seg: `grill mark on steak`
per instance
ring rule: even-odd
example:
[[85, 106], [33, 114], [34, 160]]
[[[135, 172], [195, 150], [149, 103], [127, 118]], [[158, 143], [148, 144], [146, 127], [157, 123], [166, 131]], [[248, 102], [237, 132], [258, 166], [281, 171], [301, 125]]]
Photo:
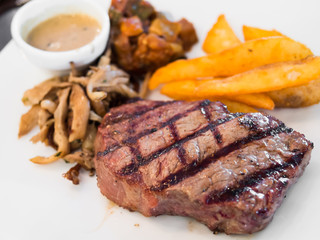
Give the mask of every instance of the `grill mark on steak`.
[[[209, 100], [206, 100], [200, 104], [201, 108], [200, 110], [203, 115], [204, 115], [208, 122], [209, 123], [211, 123], [211, 116], [210, 114], [207, 106], [211, 103], [210, 102]], [[218, 144], [221, 144], [222, 142], [222, 137], [219, 130], [216, 128], [211, 128], [212, 133]]]
[[177, 184], [185, 179], [194, 175], [206, 168], [210, 163], [213, 163], [223, 156], [225, 156], [251, 142], [257, 140], [259, 140], [268, 136], [275, 136], [280, 133], [284, 132], [289, 133], [293, 131], [291, 128], [287, 128], [282, 122], [278, 127], [268, 129], [268, 130], [249, 135], [246, 137], [232, 143], [227, 146], [222, 148], [216, 152], [212, 157], [212, 155], [203, 160], [199, 165], [197, 160], [188, 165], [184, 168], [177, 172], [168, 176], [158, 185], [150, 187], [150, 190], [155, 191], [161, 191], [169, 187]]
[[117, 145], [113, 145], [107, 148], [102, 153], [101, 151], [97, 153], [97, 157], [99, 158], [104, 156], [110, 153], [111, 152], [112, 152], [120, 148], [122, 146], [115, 144]]
[[[171, 133], [176, 143], [180, 138], [175, 125], [174, 123], [170, 123], [168, 127], [169, 127]], [[178, 157], [179, 159], [182, 164], [186, 164], [185, 154], [186, 152], [182, 145], [180, 145], [178, 149]]]
[[154, 153], [142, 159], [136, 163], [128, 165], [121, 170], [119, 172], [120, 175], [127, 175], [132, 174], [132, 173], [137, 171], [139, 167], [148, 164], [155, 159], [164, 154], [170, 151], [175, 148], [181, 148], [182, 144], [197, 137], [203, 133], [208, 132], [206, 131], [211, 130], [220, 125], [236, 118], [243, 115], [244, 114], [234, 113], [236, 114], [231, 114], [227, 117], [218, 119], [212, 123], [210, 123], [192, 134], [185, 137], [177, 141], [173, 144], [161, 149], [160, 149]]
[[[194, 107], [182, 113], [177, 114], [165, 122], [164, 122], [160, 125], [159, 129], [163, 128], [169, 125], [170, 126], [171, 125], [180, 119], [186, 116], [190, 113], [196, 111], [198, 111], [203, 102], [208, 100], [204, 100]], [[159, 130], [156, 128], [150, 128], [152, 129], [147, 129], [141, 132], [136, 135], [123, 140], [121, 143], [125, 145], [131, 145], [136, 144], [136, 141], [141, 138], [145, 136], [153, 133]], [[121, 146], [120, 144], [116, 144], [109, 147], [105, 150], [102, 152], [98, 152], [97, 155], [98, 157], [102, 157], [120, 148]], [[122, 122], [121, 118], [119, 122], [112, 122], [108, 124], [113, 124], [117, 123]], [[154, 110], [156, 108], [163, 106], [163, 105], [159, 106], [158, 106], [150, 110]], [[122, 121], [126, 120], [128, 119], [122, 119], [124, 120]], [[138, 116], [143, 116], [141, 115], [140, 115]]]
[[137, 111], [133, 114], [126, 114], [121, 117], [118, 118], [118, 115], [116, 114], [110, 119], [109, 120], [108, 124], [114, 124], [122, 122], [129, 119], [133, 120], [142, 116], [148, 112], [152, 111], [160, 107], [174, 103], [174, 101], [164, 101], [162, 102], [158, 102], [155, 106], [151, 107], [143, 106], [138, 107], [139, 110]]
[[178, 113], [168, 120], [160, 124], [159, 128], [155, 128], [147, 129], [141, 132], [134, 136], [128, 138], [122, 141], [123, 144], [135, 144], [137, 140], [143, 137], [159, 130], [160, 129], [171, 125], [180, 119], [187, 116], [190, 113], [196, 111], [198, 111], [199, 107], [201, 104], [200, 102], [200, 104], [182, 113]]
[[208, 195], [205, 201], [206, 204], [211, 204], [230, 201], [234, 201], [240, 198], [240, 196], [251, 188], [257, 185], [265, 179], [265, 178], [270, 177], [276, 173], [281, 173], [290, 167], [294, 168], [300, 165], [304, 156], [308, 149], [304, 149], [304, 150], [290, 157], [288, 160], [281, 164], [275, 164], [270, 167], [253, 173], [247, 176], [238, 183], [237, 186], [229, 187], [225, 189], [221, 190], [216, 190], [208, 194]]

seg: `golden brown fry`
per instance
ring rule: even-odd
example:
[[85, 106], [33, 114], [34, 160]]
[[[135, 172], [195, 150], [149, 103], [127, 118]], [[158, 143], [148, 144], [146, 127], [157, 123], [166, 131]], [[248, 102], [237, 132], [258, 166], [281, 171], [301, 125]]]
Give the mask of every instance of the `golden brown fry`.
[[226, 99], [231, 100], [251, 106], [258, 108], [268, 109], [269, 110], [273, 110], [275, 106], [275, 104], [273, 100], [265, 93], [250, 93], [252, 94], [233, 95], [225, 96]]
[[[205, 80], [195, 80], [181, 81], [165, 84], [163, 88], [161, 89], [161, 93], [170, 97], [176, 100], [189, 100], [191, 99], [198, 100], [206, 98], [201, 96], [194, 97], [199, 94], [197, 94], [197, 90], [198, 86], [206, 82], [216, 81], [220, 79], [207, 79]], [[262, 108], [272, 110], [274, 107], [274, 103], [270, 97], [266, 94], [258, 93], [254, 93], [250, 94], [234, 95], [229, 95], [223, 96], [223, 98], [242, 103], [259, 108]], [[210, 98], [214, 98], [213, 94]]]
[[233, 101], [232, 101], [225, 99], [218, 99], [218, 101], [219, 101], [226, 105], [229, 111], [233, 113], [239, 112], [248, 113], [254, 112], [258, 112], [257, 110], [245, 104]]
[[294, 87], [286, 88], [281, 90], [268, 92], [267, 94], [272, 98], [275, 103], [276, 107], [286, 107], [291, 108], [304, 107], [319, 103], [320, 101], [320, 79], [317, 79], [312, 81], [305, 85]]
[[77, 139], [83, 140], [85, 136], [89, 117], [90, 107], [89, 101], [87, 98], [85, 93], [81, 87], [77, 84], [73, 84], [69, 102], [70, 108], [72, 111], [72, 119], [71, 132], [69, 136], [69, 142], [71, 142]]
[[39, 110], [40, 112], [41, 108], [39, 105], [34, 105], [29, 111], [21, 116], [19, 127], [19, 131], [18, 136], [19, 138], [23, 136], [33, 129], [37, 124], [38, 122]]
[[243, 33], [245, 41], [253, 40], [256, 39], [266, 37], [281, 36], [285, 36], [276, 30], [266, 30], [254, 27], [250, 27], [250, 26], [243, 25]]
[[258, 39], [242, 43], [232, 48], [227, 49], [219, 53], [206, 56], [194, 59], [186, 60], [179, 60], [157, 70], [153, 75], [149, 82], [149, 89], [155, 89], [159, 84], [188, 79], [194, 79], [200, 77], [220, 77], [231, 76], [264, 65], [278, 62], [302, 59], [312, 54], [312, 52], [304, 45], [286, 37], [272, 37], [268, 38]]
[[198, 86], [197, 91], [197, 97], [202, 97], [207, 98], [212, 96], [216, 97], [221, 96], [265, 92], [283, 89], [289, 87], [300, 86], [320, 77], [320, 57], [310, 57], [305, 59], [296, 61], [284, 62], [272, 64], [254, 69], [222, 80], [216, 80], [208, 81]]
[[241, 43], [241, 42], [238, 37], [237, 37], [228, 23], [224, 15], [220, 15], [217, 20], [217, 22], [216, 22], [208, 33], [206, 37], [202, 46], [202, 49], [207, 53], [217, 53], [221, 51], [237, 45]]
[[61, 80], [58, 76], [53, 78], [49, 79], [37, 85], [31, 89], [27, 90], [24, 94], [22, 101], [24, 104], [29, 106], [39, 104], [42, 99], [49, 93], [49, 91], [55, 87], [60, 88], [71, 86], [71, 83], [67, 82], [61, 82]]

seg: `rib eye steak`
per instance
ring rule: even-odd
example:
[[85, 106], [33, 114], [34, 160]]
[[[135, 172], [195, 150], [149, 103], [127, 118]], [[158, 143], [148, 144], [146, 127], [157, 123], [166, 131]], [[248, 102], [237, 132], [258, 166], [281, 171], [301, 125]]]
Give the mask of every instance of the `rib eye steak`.
[[221, 102], [199, 101], [192, 102], [176, 101], [156, 101], [138, 100], [128, 104], [113, 108], [104, 118], [98, 130], [95, 145], [95, 164], [99, 186], [102, 194], [119, 205], [130, 210], [141, 212], [144, 216], [155, 216], [163, 214], [190, 216], [204, 223], [213, 231], [223, 231], [229, 234], [253, 233], [262, 229], [270, 222], [276, 210], [280, 205], [289, 186], [294, 183], [302, 173], [309, 161], [313, 144], [301, 134], [285, 126], [282, 122], [271, 116], [261, 113], [242, 114], [244, 113], [231, 114]]

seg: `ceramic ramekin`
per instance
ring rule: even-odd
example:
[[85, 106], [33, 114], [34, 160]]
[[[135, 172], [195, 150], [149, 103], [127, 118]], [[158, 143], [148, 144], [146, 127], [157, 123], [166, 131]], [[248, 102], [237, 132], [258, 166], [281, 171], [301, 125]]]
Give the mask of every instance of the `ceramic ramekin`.
[[[70, 69], [70, 62], [74, 62], [77, 67], [83, 67], [89, 64], [102, 54], [105, 49], [107, 43], [110, 30], [110, 21], [108, 15], [107, 10], [98, 3], [91, 0], [33, 0], [19, 9], [12, 20], [11, 27], [11, 33], [15, 42], [31, 62], [40, 67], [48, 70], [57, 71], [64, 71]], [[52, 52], [38, 49], [28, 44], [25, 40], [29, 32], [38, 24], [50, 18], [60, 14], [72, 14], [75, 13], [79, 13], [86, 14], [96, 19], [101, 24], [101, 30], [94, 40], [87, 44], [79, 48], [70, 51]]]

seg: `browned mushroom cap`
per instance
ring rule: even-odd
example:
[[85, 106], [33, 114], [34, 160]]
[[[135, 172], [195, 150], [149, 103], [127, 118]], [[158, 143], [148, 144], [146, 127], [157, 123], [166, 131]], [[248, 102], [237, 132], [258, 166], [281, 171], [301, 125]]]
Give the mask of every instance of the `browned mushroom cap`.
[[59, 101], [59, 103], [56, 110], [54, 114], [54, 141], [58, 147], [58, 149], [57, 153], [49, 157], [44, 157], [38, 156], [29, 160], [33, 162], [40, 164], [45, 164], [53, 162], [59, 159], [69, 153], [70, 149], [68, 138], [66, 123], [65, 123], [67, 115], [68, 109], [68, 98], [70, 90], [70, 88], [66, 88], [58, 91], [57, 94]]
[[58, 76], [53, 78], [49, 79], [37, 85], [33, 88], [26, 91], [23, 96], [22, 101], [25, 105], [32, 105], [39, 104], [40, 102], [52, 88], [57, 87], [66, 87], [71, 86], [71, 83], [67, 82], [61, 82], [61, 80]]
[[72, 89], [70, 96], [70, 102], [69, 104], [72, 111], [73, 116], [72, 119], [71, 132], [69, 136], [69, 142], [71, 142], [77, 139], [79, 139], [83, 140], [85, 136], [87, 127], [88, 119], [89, 119], [90, 107], [89, 101], [86, 96], [85, 93], [81, 87], [77, 84], [73, 84]]
[[40, 112], [41, 108], [39, 105], [34, 105], [29, 111], [21, 116], [19, 127], [19, 131], [18, 136], [19, 138], [23, 136], [33, 129], [37, 124], [38, 122], [39, 110]]

